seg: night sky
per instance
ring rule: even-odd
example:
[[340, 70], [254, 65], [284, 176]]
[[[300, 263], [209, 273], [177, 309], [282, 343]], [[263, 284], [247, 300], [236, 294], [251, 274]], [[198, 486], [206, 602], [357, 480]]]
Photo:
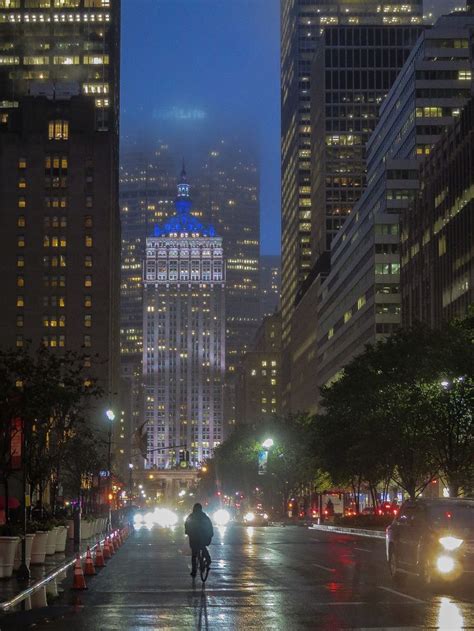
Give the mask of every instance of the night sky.
[[[279, 0], [122, 0], [121, 132], [124, 139], [136, 136], [167, 140], [172, 150], [174, 139], [181, 150], [193, 153], [198, 139], [238, 138], [243, 145], [251, 146], [259, 155], [261, 178], [261, 247], [264, 254], [278, 253], [280, 249], [280, 103], [279, 80]], [[187, 163], [193, 163], [193, 155], [186, 155]]]
[[[261, 247], [264, 254], [278, 253], [280, 249], [280, 103], [279, 80], [279, 0], [122, 0], [122, 59], [121, 118], [122, 138], [164, 139], [168, 143], [178, 162], [183, 154], [191, 168], [189, 175], [192, 183], [192, 167], [204, 154], [204, 149], [222, 137], [229, 140], [236, 138], [241, 145], [251, 147], [259, 156], [261, 179]], [[459, 4], [464, 4], [463, 0], [425, 0], [425, 12], [444, 13]]]

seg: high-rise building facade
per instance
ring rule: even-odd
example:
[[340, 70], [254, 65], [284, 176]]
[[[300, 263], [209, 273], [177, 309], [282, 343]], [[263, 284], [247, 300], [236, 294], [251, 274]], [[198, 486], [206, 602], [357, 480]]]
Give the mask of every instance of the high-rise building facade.
[[209, 153], [204, 167], [196, 179], [199, 189], [199, 203], [206, 212], [224, 240], [226, 263], [226, 369], [231, 377], [240, 358], [250, 346], [260, 321], [259, 266], [260, 226], [258, 169], [250, 153], [228, 141], [221, 140]]
[[472, 98], [451, 127], [442, 135], [420, 167], [420, 192], [412, 206], [403, 212], [401, 226], [401, 272], [402, 324], [407, 327], [417, 322], [423, 322], [434, 328], [439, 328], [443, 322], [466, 315], [470, 306], [474, 303], [474, 101]]
[[118, 135], [120, 0], [12, 0], [0, 4], [0, 270], [3, 280], [3, 308], [0, 323], [0, 346], [21, 346], [28, 340], [55, 350], [71, 349], [85, 352], [87, 367], [100, 381], [111, 405], [118, 389], [119, 361], [118, 339], [120, 232], [118, 200]]
[[162, 224], [155, 227], [154, 236], [147, 238], [143, 275], [144, 290], [143, 311], [143, 346], [144, 410], [147, 427], [147, 467], [169, 468], [178, 463], [181, 453], [189, 453], [190, 466], [197, 466], [212, 454], [213, 449], [223, 440], [223, 390], [225, 375], [225, 267], [222, 238], [217, 236], [214, 227], [204, 224], [191, 214], [191, 202], [186, 175], [183, 169], [175, 204], [176, 214]]
[[470, 43], [474, 26], [474, 15], [467, 13], [456, 13], [439, 19], [433, 28], [423, 32], [382, 106], [378, 124], [368, 143], [368, 186], [331, 245], [331, 271], [321, 286], [317, 315], [318, 327], [317, 351], [318, 355], [318, 385], [323, 385], [336, 378], [344, 365], [355, 355], [363, 351], [365, 345], [392, 333], [401, 323], [400, 258], [400, 241], [399, 228], [400, 214], [411, 207], [418, 193], [420, 164], [430, 153], [442, 134], [454, 124], [470, 97], [472, 88], [472, 61]]
[[126, 408], [129, 460], [138, 467], [143, 462], [137, 439], [143, 425], [143, 374], [142, 367], [143, 345], [143, 285], [142, 272], [146, 241], [155, 224], [161, 222], [173, 212], [176, 178], [170, 175], [174, 170], [174, 164], [166, 144], [160, 143], [154, 148], [138, 148], [128, 145], [121, 149], [120, 182], [119, 194], [122, 232], [120, 338], [122, 407]]
[[311, 202], [312, 245], [313, 263], [329, 249], [332, 240], [366, 187], [366, 145], [378, 121], [380, 106], [408, 57], [423, 27], [416, 24], [392, 25], [332, 26], [325, 28], [316, 48], [316, 54], [312, 65], [311, 120], [312, 197]]
[[294, 299], [299, 286], [304, 280], [311, 267], [313, 256], [311, 237], [312, 210], [311, 205], [311, 66], [316, 49], [325, 27], [338, 25], [403, 24], [417, 24], [422, 23], [421, 2], [406, 4], [398, 2], [382, 6], [379, 1], [371, 0], [327, 4], [309, 0], [281, 0], [281, 98], [282, 126], [281, 140], [282, 178], [282, 310], [284, 343], [290, 333], [289, 328]]
[[[326, 155], [326, 150], [333, 146], [337, 159], [340, 154], [351, 153], [351, 159], [342, 159], [354, 173], [337, 172], [343, 165], [331, 167], [334, 196], [334, 215], [331, 219], [330, 230], [340, 227], [337, 210], [346, 212], [348, 199], [359, 193], [360, 173], [361, 146], [354, 145], [354, 139], [362, 136], [362, 128], [374, 124], [368, 117], [376, 108], [377, 101], [382, 91], [373, 74], [368, 78], [369, 86], [374, 78], [373, 90], [356, 89], [354, 81], [363, 79], [360, 67], [364, 62], [361, 56], [357, 62], [356, 55], [363, 48], [365, 56], [369, 54], [368, 31], [362, 27], [373, 25], [419, 25], [422, 21], [421, 2], [406, 4], [399, 2], [384, 5], [377, 1], [346, 2], [326, 4], [309, 0], [281, 0], [281, 116], [282, 208], [282, 287], [281, 296], [283, 357], [291, 357], [292, 319], [297, 295], [316, 260], [326, 246], [326, 203], [312, 195], [312, 147]], [[359, 37], [367, 37], [366, 44], [347, 41], [339, 52], [336, 43], [329, 64], [335, 64], [327, 83], [336, 95], [334, 117], [331, 103], [320, 102], [328, 114], [330, 133], [325, 132], [327, 123], [317, 116], [313, 109], [313, 120], [321, 126], [322, 138], [316, 137], [312, 129], [311, 102], [323, 98], [316, 86], [311, 87], [312, 63], [325, 29], [334, 26], [360, 26]], [[291, 368], [285, 360], [282, 369], [286, 402], [291, 396]], [[323, 218], [321, 227], [315, 218], [313, 204], [316, 200]], [[346, 184], [350, 177], [354, 190], [348, 197]], [[317, 186], [326, 186], [325, 175], [321, 174]], [[342, 111], [347, 102], [349, 107], [346, 118]], [[355, 47], [351, 57], [349, 49]], [[384, 76], [384, 86], [389, 83]], [[354, 157], [356, 165], [350, 163]], [[351, 121], [350, 114], [357, 120]]]
[[260, 315], [261, 319], [267, 316], [273, 315], [279, 307], [281, 286], [281, 260], [280, 256], [274, 255], [261, 255], [260, 260]]
[[237, 371], [236, 400], [236, 424], [252, 424], [257, 425], [280, 415], [281, 411], [281, 373], [281, 314], [277, 312], [264, 318], [257, 332], [255, 339], [251, 348], [240, 361]]

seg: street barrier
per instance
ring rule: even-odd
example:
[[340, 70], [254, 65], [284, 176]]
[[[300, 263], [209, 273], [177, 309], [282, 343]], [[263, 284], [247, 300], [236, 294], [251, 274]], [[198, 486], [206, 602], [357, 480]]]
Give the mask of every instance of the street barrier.
[[[57, 586], [56, 581], [65, 579], [67, 570], [74, 566], [76, 571], [78, 560], [81, 573], [82, 569], [81, 561], [87, 558], [88, 554], [96, 549], [101, 550], [101, 546], [103, 546], [105, 558], [106, 543], [109, 537], [104, 537], [95, 544], [87, 547], [87, 550], [66, 562], [56, 568], [46, 576], [31, 585], [8, 600], [0, 603], [0, 613], [6, 614], [24, 601], [27, 609], [47, 606], [46, 594], [57, 594]], [[129, 531], [127, 527], [121, 529], [122, 542], [128, 537]]]
[[312, 524], [314, 525], [309, 526], [309, 529], [319, 530], [332, 533], [352, 535], [385, 540], [385, 532], [381, 531], [366, 529], [352, 528], [335, 526]]

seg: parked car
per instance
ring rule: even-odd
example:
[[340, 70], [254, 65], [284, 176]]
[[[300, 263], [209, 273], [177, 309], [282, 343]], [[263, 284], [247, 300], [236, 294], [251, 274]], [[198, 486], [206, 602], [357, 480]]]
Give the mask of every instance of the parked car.
[[420, 576], [425, 584], [429, 584], [436, 579], [447, 581], [459, 579], [474, 581], [474, 500], [464, 499], [420, 499], [407, 501], [402, 505], [396, 518], [386, 531], [386, 554], [392, 579], [401, 583], [407, 575], [412, 574]]

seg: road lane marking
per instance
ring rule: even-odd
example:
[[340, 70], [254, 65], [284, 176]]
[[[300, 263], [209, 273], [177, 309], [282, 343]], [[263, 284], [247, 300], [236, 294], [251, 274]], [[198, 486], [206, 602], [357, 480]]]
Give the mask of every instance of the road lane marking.
[[408, 599], [414, 602], [425, 604], [425, 601], [406, 594], [396, 590], [386, 587], [382, 586], [378, 586], [378, 590], [379, 589], [398, 595]]
[[372, 550], [356, 547], [353, 549], [356, 550], [366, 552], [372, 552]]
[[321, 565], [316, 563], [313, 563], [312, 565], [320, 569], [331, 572], [335, 572], [336, 570], [333, 568], [329, 568], [326, 566]]

